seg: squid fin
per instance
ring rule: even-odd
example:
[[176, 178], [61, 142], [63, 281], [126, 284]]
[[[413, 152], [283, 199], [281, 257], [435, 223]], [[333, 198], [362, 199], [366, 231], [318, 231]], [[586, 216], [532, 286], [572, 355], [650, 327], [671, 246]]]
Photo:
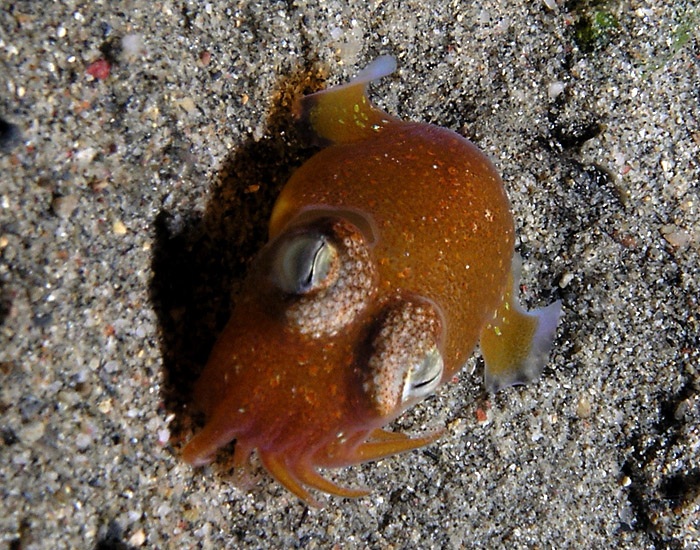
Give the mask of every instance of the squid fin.
[[557, 301], [544, 308], [527, 312], [518, 303], [515, 295], [519, 277], [519, 261], [515, 261], [511, 272], [502, 303], [495, 312], [493, 318], [482, 329], [480, 337], [480, 347], [485, 362], [484, 383], [487, 391], [495, 392], [505, 387], [530, 382], [539, 376], [545, 364], [554, 339], [557, 325], [562, 313], [561, 301]]
[[350, 82], [303, 97], [295, 106], [295, 115], [311, 132], [314, 139], [322, 144], [335, 143], [349, 143], [363, 140], [381, 131], [388, 125], [398, 120], [372, 105], [366, 94], [368, 83], [392, 73], [396, 66], [395, 59], [387, 54], [375, 59]]

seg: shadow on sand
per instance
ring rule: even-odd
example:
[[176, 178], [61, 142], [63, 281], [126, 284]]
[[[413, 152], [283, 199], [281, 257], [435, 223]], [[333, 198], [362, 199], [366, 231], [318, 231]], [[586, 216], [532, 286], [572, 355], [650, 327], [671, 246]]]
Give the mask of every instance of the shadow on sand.
[[292, 172], [316, 151], [302, 144], [291, 114], [291, 104], [295, 98], [321, 88], [322, 84], [312, 64], [298, 68], [293, 74], [282, 79], [278, 88], [275, 110], [268, 115], [266, 136], [257, 141], [250, 139], [225, 160], [212, 187], [205, 214], [174, 214], [166, 210], [160, 212], [155, 221], [155, 240], [150, 291], [150, 299], [158, 318], [165, 379], [162, 398], [167, 412], [175, 414], [175, 421], [170, 425], [173, 436], [171, 442], [180, 442], [184, 429], [190, 425], [195, 411], [190, 403], [192, 385], [201, 372], [216, 338], [225, 325], [250, 261], [267, 240], [267, 225], [275, 199]]

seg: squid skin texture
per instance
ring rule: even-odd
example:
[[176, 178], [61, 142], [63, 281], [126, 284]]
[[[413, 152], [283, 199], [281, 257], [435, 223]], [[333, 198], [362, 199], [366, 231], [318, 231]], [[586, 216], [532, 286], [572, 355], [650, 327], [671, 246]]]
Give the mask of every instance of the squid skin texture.
[[195, 402], [208, 418], [204, 427], [183, 449], [184, 460], [196, 466], [209, 463], [219, 448], [236, 439], [233, 464], [245, 471], [250, 454], [256, 450], [266, 471], [308, 504], [319, 505], [310, 489], [346, 497], [362, 496], [367, 490], [344, 488], [323, 477], [317, 469], [342, 467], [418, 448], [435, 440], [440, 432], [416, 437], [386, 431], [382, 428], [459, 371], [481, 337], [487, 389], [494, 390], [536, 378], [544, 365], [562, 309], [558, 302], [536, 312], [526, 312], [516, 303], [517, 270], [513, 270], [514, 225], [503, 184], [493, 165], [475, 145], [448, 129], [421, 123], [400, 121], [373, 106], [365, 94], [368, 82], [393, 72], [394, 60], [384, 55], [373, 62], [350, 83], [302, 98], [295, 111], [317, 141], [327, 145], [295, 172], [278, 197], [270, 222], [270, 240], [255, 258], [229, 322], [218, 339], [195, 389]]

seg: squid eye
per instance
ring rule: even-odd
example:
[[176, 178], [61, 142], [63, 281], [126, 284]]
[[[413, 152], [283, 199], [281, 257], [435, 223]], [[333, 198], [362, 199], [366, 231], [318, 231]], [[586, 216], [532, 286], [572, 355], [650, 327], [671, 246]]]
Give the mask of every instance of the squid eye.
[[402, 403], [429, 395], [440, 383], [443, 371], [443, 359], [437, 347], [433, 347], [426, 352], [422, 360], [412, 365], [409, 370], [404, 385], [402, 395]]
[[345, 220], [330, 218], [319, 218], [307, 224], [291, 229], [291, 233], [276, 245], [271, 266], [276, 287], [289, 294], [283, 302], [287, 330], [313, 338], [334, 337], [340, 330], [353, 322], [367, 306], [376, 293], [376, 271], [365, 238], [353, 224]]
[[338, 254], [335, 246], [324, 235], [315, 233], [310, 234], [302, 233], [294, 236], [282, 243], [277, 253], [272, 271], [275, 282], [280, 289], [291, 294], [307, 294], [330, 286], [337, 277], [337, 270]]
[[438, 347], [442, 330], [442, 324], [440, 312], [432, 303], [418, 297], [400, 300], [387, 306], [380, 318], [371, 342], [371, 349], [367, 363], [368, 373], [364, 388], [378, 413], [384, 417], [393, 417], [412, 404], [432, 393], [441, 384], [444, 366], [443, 359]]

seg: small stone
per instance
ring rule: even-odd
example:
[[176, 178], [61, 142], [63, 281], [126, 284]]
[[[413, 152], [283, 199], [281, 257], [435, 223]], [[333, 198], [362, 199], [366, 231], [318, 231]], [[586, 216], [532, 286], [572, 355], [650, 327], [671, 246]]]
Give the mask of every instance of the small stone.
[[52, 210], [59, 218], [66, 219], [70, 217], [78, 206], [78, 196], [74, 194], [54, 198], [52, 202]]
[[31, 457], [31, 453], [29, 449], [23, 451], [12, 455], [12, 464], [16, 466], [24, 466], [29, 463]]
[[570, 272], [565, 272], [562, 276], [559, 282], [559, 286], [560, 288], [564, 288], [573, 280], [574, 276], [574, 274]]
[[159, 445], [163, 446], [167, 444], [170, 438], [170, 433], [169, 429], [165, 428], [157, 431]]
[[90, 446], [92, 442], [92, 436], [87, 433], [81, 433], [76, 436], [75, 444], [78, 449], [83, 450]]
[[661, 228], [661, 232], [665, 240], [672, 246], [676, 248], [685, 248], [691, 241], [691, 237], [688, 232], [674, 225], [666, 225]]
[[156, 515], [162, 519], [165, 518], [171, 513], [172, 509], [169, 504], [165, 503], [162, 503], [155, 511]]
[[477, 407], [475, 411], [475, 415], [477, 420], [480, 424], [486, 424], [490, 423], [493, 415], [491, 410], [491, 406], [490, 402], [485, 402], [483, 407]]
[[91, 76], [96, 79], [101, 80], [108, 78], [111, 68], [109, 61], [103, 59], [99, 59], [89, 65], [86, 70], [87, 74]]
[[119, 368], [119, 364], [118, 362], [114, 360], [109, 360], [111, 361], [107, 361], [104, 365], [104, 368], [105, 372], [110, 373], [110, 374], [116, 372]]
[[123, 222], [119, 220], [115, 220], [113, 223], [112, 228], [115, 234], [122, 236], [126, 234], [127, 233], [127, 229]]
[[200, 512], [197, 507], [193, 507], [184, 511], [183, 515], [183, 519], [192, 523], [197, 522], [200, 518]]
[[97, 153], [96, 149], [92, 147], [87, 147], [76, 152], [74, 156], [76, 160], [80, 163], [84, 165], [89, 164], [93, 160]]
[[206, 51], [201, 52], [199, 58], [200, 62], [202, 66], [206, 66], [210, 63], [211, 59], [211, 54], [210, 52], [205, 50]]
[[143, 54], [145, 50], [143, 39], [143, 36], [140, 34], [129, 34], [122, 37], [121, 43], [124, 53], [131, 57], [136, 57]]
[[179, 106], [189, 114], [193, 114], [196, 110], [196, 106], [193, 100], [189, 97], [185, 97], [177, 102]]
[[451, 434], [456, 436], [460, 436], [464, 434], [467, 426], [462, 418], [458, 418], [453, 421], [449, 423], [447, 427]]
[[20, 430], [18, 435], [20, 440], [27, 445], [32, 445], [37, 441], [44, 435], [45, 429], [45, 425], [42, 421], [37, 421], [25, 426]]
[[[550, 100], [554, 100], [563, 92], [565, 88], [565, 84], [561, 81], [557, 81], [549, 84], [548, 89], [548, 96]], [[554, 9], [555, 5], [554, 7], [549, 9]]]
[[592, 409], [591, 405], [587, 397], [585, 395], [580, 397], [577, 406], [577, 416], [580, 418], [586, 418], [590, 417]]
[[138, 530], [139, 531], [134, 532], [128, 540], [128, 546], [139, 547], [143, 545], [146, 539], [146, 535], [142, 528]]

